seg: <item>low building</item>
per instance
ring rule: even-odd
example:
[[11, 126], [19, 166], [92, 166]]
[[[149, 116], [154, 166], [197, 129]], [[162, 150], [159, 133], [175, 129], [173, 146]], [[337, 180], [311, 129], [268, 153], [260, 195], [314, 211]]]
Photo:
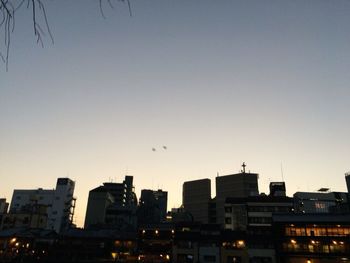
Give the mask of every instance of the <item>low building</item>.
[[173, 258], [172, 262], [177, 263], [192, 263], [203, 262], [207, 263], [211, 262], [230, 263], [248, 263], [249, 259], [246, 246], [246, 233], [241, 231], [222, 230], [220, 225], [216, 224], [200, 224], [193, 222], [195, 223], [185, 223], [176, 225], [173, 248]]
[[294, 199], [294, 207], [296, 213], [329, 213], [335, 210], [341, 210], [342, 205], [349, 203], [348, 197], [348, 193], [344, 192], [329, 192], [329, 188], [322, 188], [317, 192], [297, 192], [293, 195]]
[[[32, 229], [28, 228], [13, 228], [0, 231], [0, 262], [47, 262], [50, 258], [50, 253], [55, 247], [56, 242], [58, 239], [58, 234], [53, 230]], [[49, 262], [55, 262], [50, 260]]]
[[273, 216], [273, 232], [276, 251], [277, 262], [290, 263], [338, 263], [350, 263], [350, 214], [280, 214]]
[[36, 205], [34, 206], [30, 205], [26, 207], [22, 207], [20, 211], [13, 213], [4, 214], [1, 222], [0, 223], [0, 230], [15, 228], [21, 228], [42, 229], [46, 229], [47, 227], [48, 216], [47, 211], [47, 205]]
[[174, 224], [170, 223], [162, 223], [160, 224], [147, 224], [139, 226], [138, 233], [138, 244], [139, 258], [140, 262], [172, 262], [172, 252], [173, 240], [175, 232]]
[[9, 203], [6, 202], [6, 198], [0, 198], [0, 216], [1, 214], [5, 214], [9, 211], [8, 210]]
[[227, 198], [225, 205], [225, 228], [228, 229], [238, 231], [243, 231], [247, 233], [246, 244], [250, 262], [262, 262], [266, 263], [271, 262], [271, 263], [275, 262], [275, 253], [274, 244], [272, 236], [272, 219], [274, 214], [291, 212], [293, 208], [293, 199], [285, 196], [273, 196], [259, 195], [261, 196], [242, 198]]

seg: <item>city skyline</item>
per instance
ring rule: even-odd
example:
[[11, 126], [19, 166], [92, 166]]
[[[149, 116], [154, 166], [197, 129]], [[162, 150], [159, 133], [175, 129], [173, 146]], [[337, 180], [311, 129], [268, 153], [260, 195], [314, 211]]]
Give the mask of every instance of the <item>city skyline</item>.
[[259, 174], [259, 192], [268, 192], [268, 183], [285, 180], [288, 196], [297, 191], [313, 191], [325, 186], [334, 191], [345, 191], [344, 173], [350, 171], [350, 113], [348, 105], [350, 94], [348, 69], [350, 65], [350, 3], [346, 1], [257, 1], [159, 1], [130, 1], [134, 16], [130, 17], [127, 5], [116, 3], [114, 10], [104, 6], [105, 19], [101, 16], [97, 1], [82, 1], [52, 1], [45, 3], [50, 26], [55, 40], [53, 46], [47, 38], [44, 50], [35, 44], [29, 10], [21, 9], [16, 18], [16, 27], [12, 38], [8, 73], [2, 64], [0, 71], [0, 198], [5, 197], [10, 201], [13, 189], [51, 188], [58, 177], [68, 177], [76, 181], [75, 194], [78, 198], [76, 209], [76, 223], [83, 226], [89, 190], [111, 180], [118, 182], [126, 175], [134, 175], [137, 197], [142, 189], [162, 189], [168, 192], [168, 208], [181, 205], [182, 182], [209, 177], [213, 183], [216, 176], [237, 173], [243, 161], [247, 163], [247, 170]]

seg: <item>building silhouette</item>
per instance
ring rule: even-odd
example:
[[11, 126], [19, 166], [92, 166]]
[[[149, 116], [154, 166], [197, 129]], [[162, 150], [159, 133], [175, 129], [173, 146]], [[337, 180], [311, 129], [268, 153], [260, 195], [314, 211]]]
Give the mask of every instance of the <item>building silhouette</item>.
[[345, 174], [345, 177], [347, 189], [347, 190], [350, 195], [350, 172], [349, 172]]
[[164, 222], [166, 220], [167, 210], [167, 199], [168, 193], [159, 189], [156, 191], [145, 189], [141, 191], [141, 195], [138, 208], [137, 207], [137, 212], [138, 224], [148, 224]]
[[201, 180], [188, 181], [183, 183], [183, 196], [182, 203], [185, 210], [186, 211], [192, 214], [194, 221], [205, 223], [209, 223], [209, 203], [211, 199], [211, 183], [210, 179], [199, 179]]
[[243, 168], [240, 173], [222, 176], [216, 176], [216, 219], [218, 224], [224, 224], [224, 206], [226, 198], [230, 197], [231, 198], [243, 198], [251, 196], [259, 196], [258, 183], [258, 174], [254, 173], [246, 172], [245, 169], [246, 166], [244, 162], [242, 165]]
[[122, 230], [134, 228], [136, 228], [136, 214], [137, 200], [133, 185], [133, 176], [126, 175], [122, 183], [114, 183], [108, 182], [90, 191], [89, 194], [84, 226], [85, 228], [94, 227], [103, 227], [118, 228]]

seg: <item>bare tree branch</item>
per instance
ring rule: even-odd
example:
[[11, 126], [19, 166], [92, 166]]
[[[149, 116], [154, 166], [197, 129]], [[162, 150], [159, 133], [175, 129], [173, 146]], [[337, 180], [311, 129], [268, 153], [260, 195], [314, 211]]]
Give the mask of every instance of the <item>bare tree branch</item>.
[[[11, 40], [11, 36], [14, 31], [15, 27], [15, 16], [16, 12], [20, 9], [26, 4], [26, 8], [31, 11], [32, 22], [34, 34], [37, 43], [44, 47], [44, 37], [48, 36], [54, 45], [54, 39], [49, 25], [48, 18], [43, 0], [0, 0], [0, 59], [6, 66], [6, 71], [8, 70], [9, 56], [10, 52]], [[106, 18], [103, 11], [103, 2], [106, 1], [110, 8], [113, 9], [112, 0], [99, 0], [99, 6], [102, 17]], [[126, 2], [128, 5], [129, 15], [132, 16], [132, 13], [130, 0], [115, 0], [121, 2]], [[1, 40], [2, 36], [4, 40]]]

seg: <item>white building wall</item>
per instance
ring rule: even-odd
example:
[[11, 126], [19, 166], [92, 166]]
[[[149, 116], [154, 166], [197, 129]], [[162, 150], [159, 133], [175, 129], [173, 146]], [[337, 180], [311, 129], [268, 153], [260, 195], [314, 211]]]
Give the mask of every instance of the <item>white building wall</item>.
[[[67, 178], [58, 178], [57, 182], [56, 189], [50, 190], [40, 189], [42, 188], [31, 190], [14, 190], [11, 202], [10, 209], [10, 213], [15, 213], [21, 210], [21, 208], [27, 205], [33, 205], [38, 204], [47, 206], [47, 212], [48, 218], [47, 229], [51, 229], [57, 231], [55, 232], [60, 232], [63, 221], [68, 220], [69, 216], [69, 210], [71, 206], [74, 190], [74, 182]], [[58, 184], [63, 180], [67, 180], [67, 184]]]

